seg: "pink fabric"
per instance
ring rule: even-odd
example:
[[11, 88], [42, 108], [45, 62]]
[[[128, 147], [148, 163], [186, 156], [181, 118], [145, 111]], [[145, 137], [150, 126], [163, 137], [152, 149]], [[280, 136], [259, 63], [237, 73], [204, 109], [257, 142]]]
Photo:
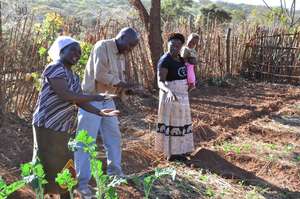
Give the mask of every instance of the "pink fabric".
[[196, 80], [195, 75], [194, 69], [194, 65], [189, 63], [186, 63], [187, 71], [187, 80], [189, 84], [195, 85]]

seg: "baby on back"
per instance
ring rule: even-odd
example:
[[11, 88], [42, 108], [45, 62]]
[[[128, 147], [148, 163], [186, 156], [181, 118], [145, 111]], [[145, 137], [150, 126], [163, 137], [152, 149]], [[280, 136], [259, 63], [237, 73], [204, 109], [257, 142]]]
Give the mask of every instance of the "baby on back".
[[185, 64], [187, 68], [187, 79], [189, 87], [189, 91], [190, 90], [194, 89], [196, 84], [196, 80], [194, 68], [197, 63], [198, 59], [197, 52], [195, 49], [199, 43], [200, 37], [199, 35], [195, 33], [191, 33], [188, 38], [187, 43], [182, 49], [181, 54], [181, 55], [185, 62]]

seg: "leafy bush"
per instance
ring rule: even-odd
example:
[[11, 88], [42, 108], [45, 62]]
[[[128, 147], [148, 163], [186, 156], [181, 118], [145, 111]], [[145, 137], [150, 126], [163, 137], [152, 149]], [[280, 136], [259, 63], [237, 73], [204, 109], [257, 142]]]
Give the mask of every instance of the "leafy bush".
[[[46, 42], [49, 44], [53, 43], [53, 42], [56, 38], [58, 33], [62, 31], [64, 23], [64, 19], [60, 14], [53, 12], [46, 14], [45, 18], [42, 23], [36, 23], [35, 26], [35, 31], [41, 33], [41, 37], [39, 37], [38, 43], [41, 44], [45, 42]], [[41, 48], [39, 51], [40, 52]]]
[[74, 71], [77, 73], [82, 81], [83, 78], [85, 67], [89, 58], [91, 50], [93, 46], [91, 43], [85, 42], [80, 42], [81, 50], [82, 50], [82, 54], [79, 61], [78, 62], [75, 66], [73, 66]]
[[74, 140], [69, 141], [69, 146], [72, 151], [74, 151], [80, 149], [89, 154], [90, 159], [90, 163], [92, 175], [95, 179], [96, 180], [97, 188], [96, 195], [98, 199], [102, 199], [104, 197], [108, 199], [114, 199], [118, 198], [115, 188], [116, 186], [126, 182], [126, 180], [118, 177], [108, 177], [110, 176], [104, 174], [103, 171], [102, 167], [102, 163], [101, 161], [97, 159], [98, 154], [97, 147], [95, 140], [95, 139], [88, 135], [88, 132], [84, 130], [80, 130]]

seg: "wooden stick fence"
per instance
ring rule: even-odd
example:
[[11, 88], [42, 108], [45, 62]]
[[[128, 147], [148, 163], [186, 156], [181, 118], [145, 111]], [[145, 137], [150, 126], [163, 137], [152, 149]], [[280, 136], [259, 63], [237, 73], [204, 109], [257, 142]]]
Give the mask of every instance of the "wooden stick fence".
[[[200, 33], [202, 39], [198, 50], [200, 62], [197, 72], [197, 79], [205, 79], [213, 77], [223, 77], [227, 74], [232, 75], [237, 75], [242, 72], [248, 76], [258, 78], [262, 80], [286, 80], [290, 82], [299, 80], [300, 70], [300, 64], [298, 60], [300, 39], [298, 33], [292, 34], [286, 32], [282, 30], [259, 30], [255, 27], [248, 24], [241, 24], [237, 27], [225, 28], [222, 25], [214, 24], [211, 27], [201, 28], [205, 26], [192, 26], [189, 21], [179, 21], [175, 23], [166, 23], [163, 28], [163, 40], [166, 41], [167, 35], [171, 32], [180, 32], [187, 36], [192, 32]], [[0, 112], [13, 112], [24, 118], [30, 119], [38, 96], [38, 93], [34, 86], [32, 81], [27, 81], [28, 74], [35, 72], [40, 72], [43, 70], [47, 60], [39, 55], [38, 51], [41, 46], [48, 47], [47, 41], [40, 41], [40, 33], [33, 30], [34, 24], [33, 17], [25, 17], [14, 26], [3, 32], [2, 40], [0, 44]], [[155, 74], [151, 65], [147, 38], [147, 34], [139, 20], [133, 19], [122, 22], [111, 19], [105, 22], [98, 21], [94, 27], [82, 30], [76, 21], [72, 20], [70, 24], [66, 23], [65, 28], [65, 33], [78, 37], [81, 34], [81, 41], [86, 41], [93, 44], [102, 39], [113, 38], [122, 27], [129, 26], [135, 27], [139, 32], [141, 36], [141, 40], [138, 46], [127, 57], [126, 62], [128, 81], [138, 84], [146, 88], [151, 88], [153, 84]]]
[[247, 45], [244, 54], [244, 62], [242, 66], [242, 70], [245, 75], [249, 77], [265, 81], [280, 82], [294, 83], [298, 83], [300, 76], [299, 58], [300, 42], [300, 34], [298, 33], [291, 34], [283, 30], [274, 29], [276, 30], [271, 30], [257, 31], [256, 35], [253, 35], [250, 42]]

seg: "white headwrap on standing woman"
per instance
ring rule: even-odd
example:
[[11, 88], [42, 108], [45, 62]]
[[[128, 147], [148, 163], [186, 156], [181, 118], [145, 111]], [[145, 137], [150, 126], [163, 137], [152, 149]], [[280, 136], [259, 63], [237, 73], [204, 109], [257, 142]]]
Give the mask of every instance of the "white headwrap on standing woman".
[[60, 59], [60, 53], [63, 48], [73, 43], [79, 43], [78, 41], [68, 36], [59, 36], [54, 42], [51, 46], [48, 52], [48, 53], [50, 57], [53, 61], [56, 61]]

